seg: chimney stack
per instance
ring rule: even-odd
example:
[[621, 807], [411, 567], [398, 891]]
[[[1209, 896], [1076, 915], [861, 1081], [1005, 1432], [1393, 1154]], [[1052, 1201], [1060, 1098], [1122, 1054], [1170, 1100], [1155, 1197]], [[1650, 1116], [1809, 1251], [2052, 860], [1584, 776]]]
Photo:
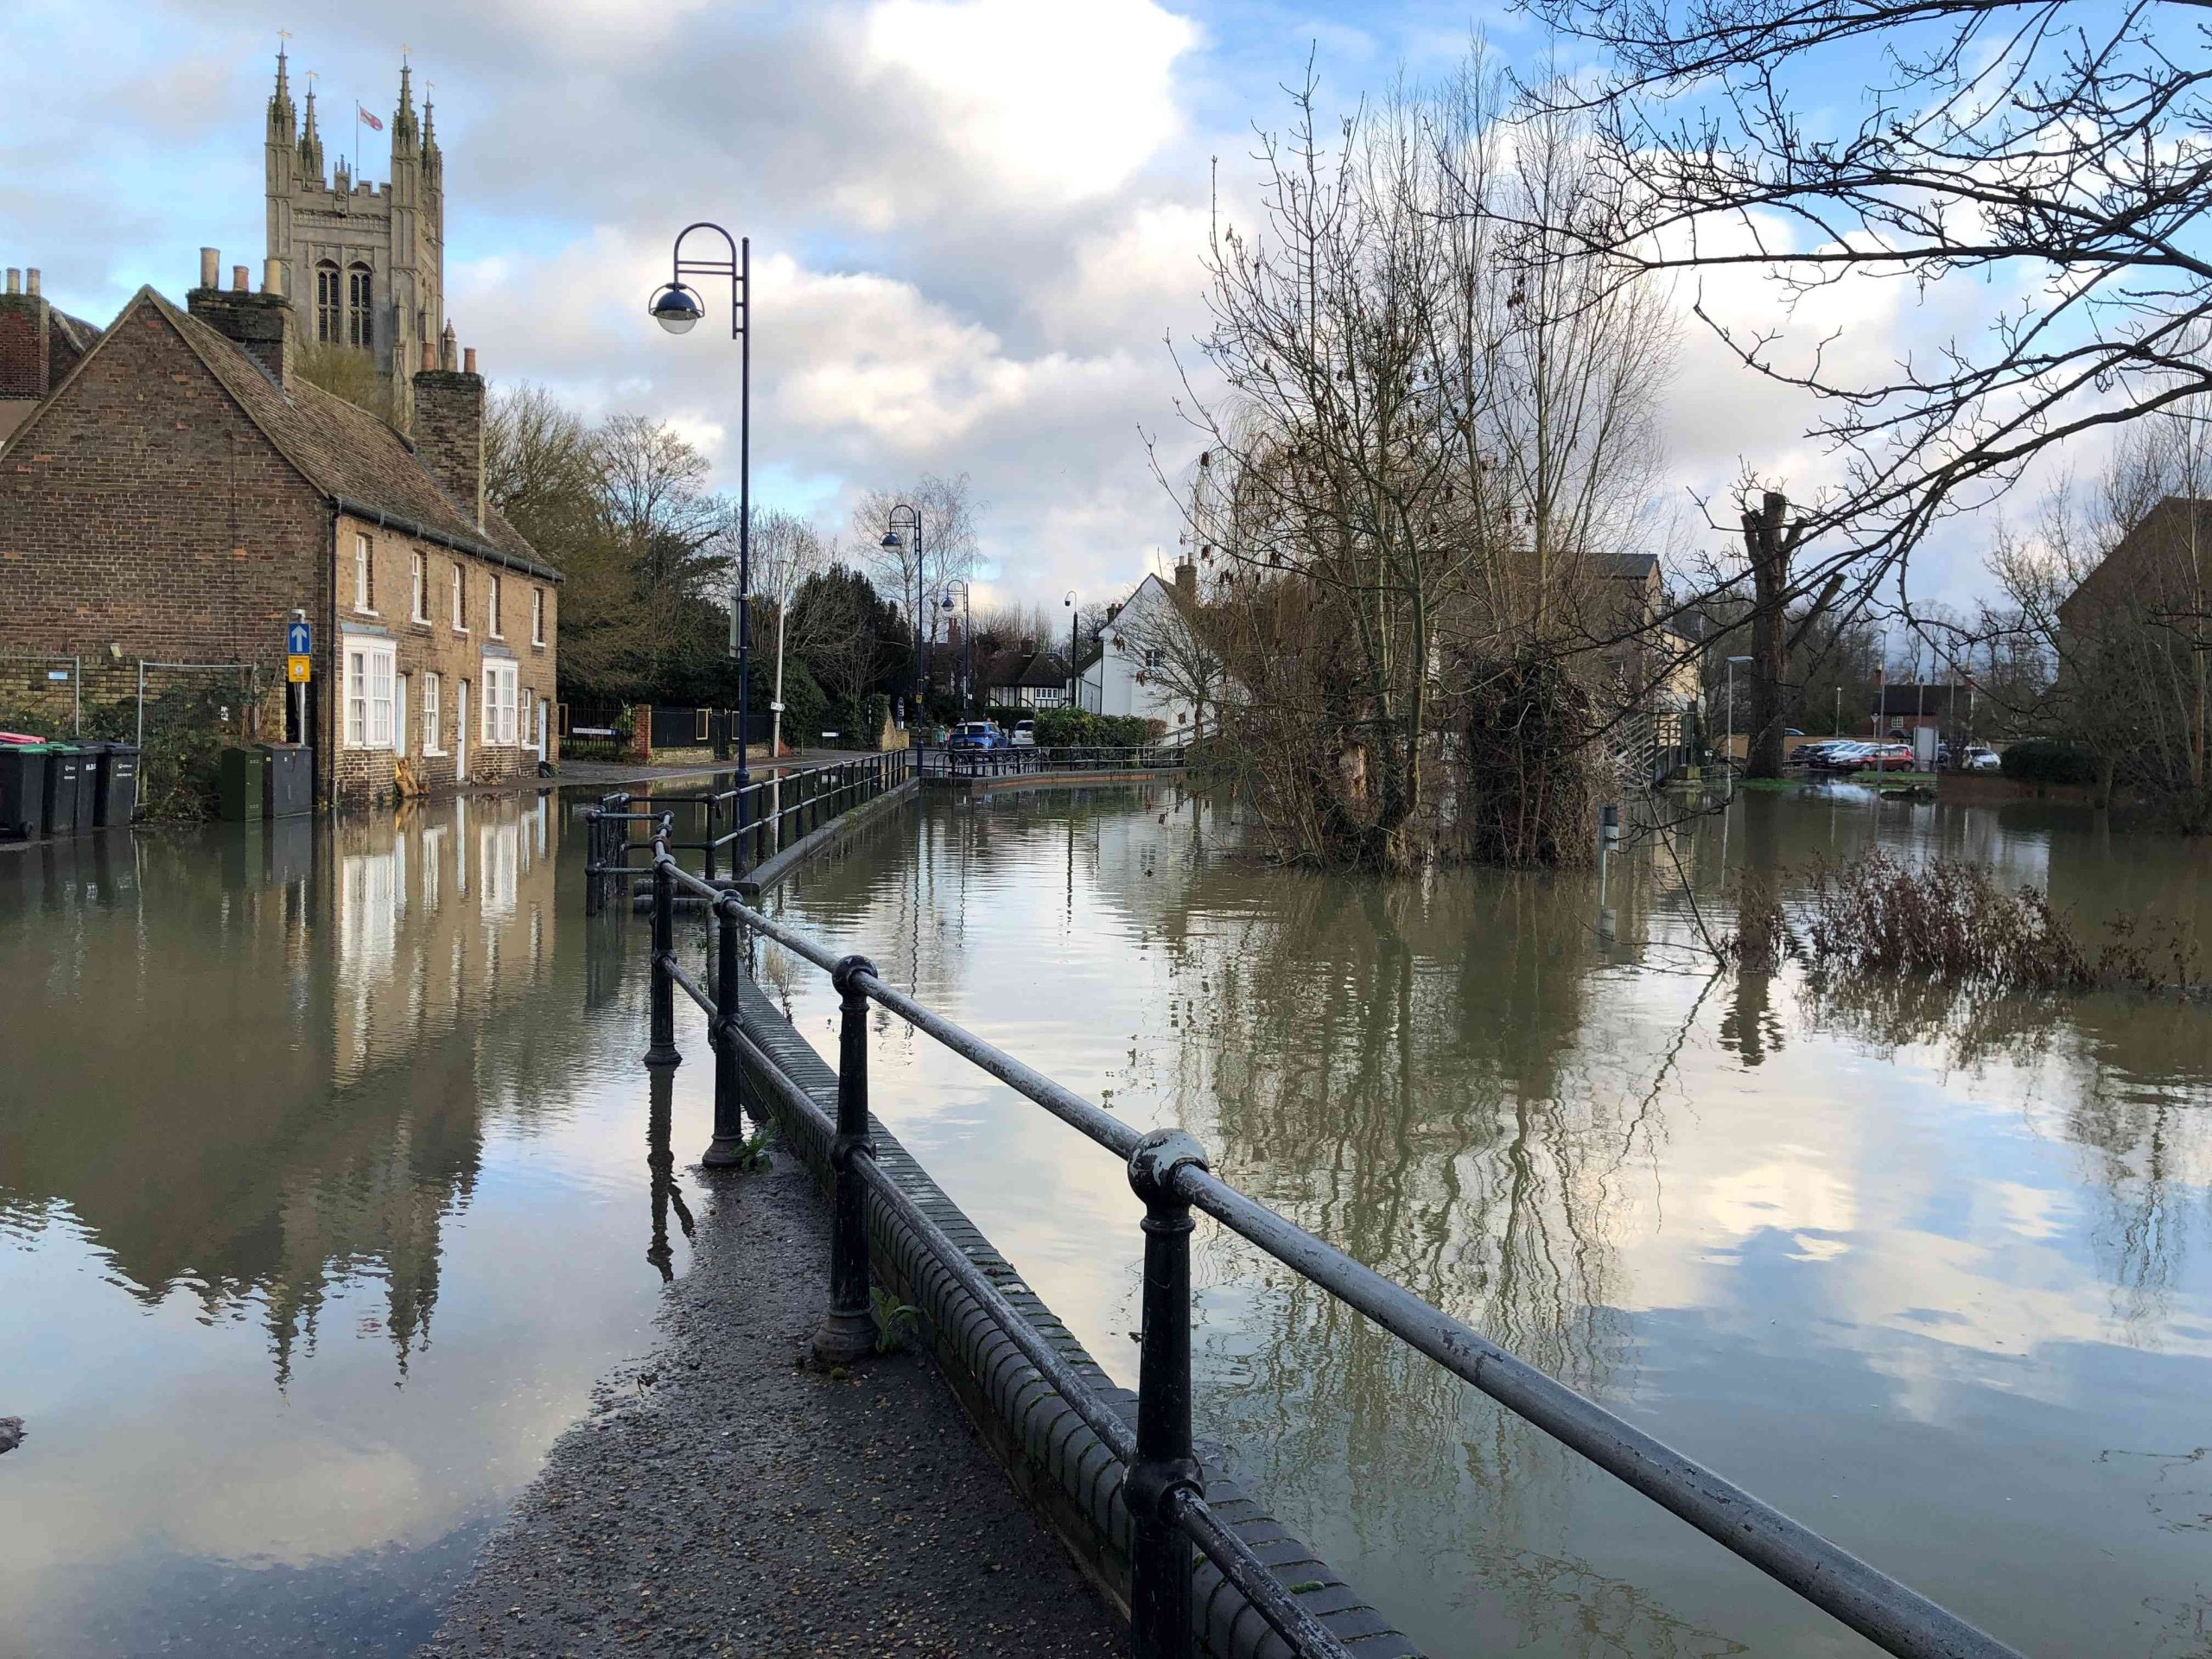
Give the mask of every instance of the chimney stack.
[[0, 296], [0, 434], [12, 431], [25, 412], [24, 402], [42, 399], [77, 361], [77, 354], [67, 336], [56, 327], [40, 292], [39, 270], [6, 267], [4, 294]]
[[1195, 600], [1198, 595], [1197, 573], [1195, 564], [1186, 559], [1178, 563], [1173, 570], [1174, 584], [1178, 594], [1185, 599]]
[[462, 359], [448, 321], [433, 359], [430, 342], [424, 342], [425, 367], [414, 377], [416, 458], [480, 529], [485, 520], [484, 434], [486, 403], [485, 382], [476, 370], [474, 349]]
[[200, 285], [188, 296], [188, 309], [195, 319], [225, 336], [255, 359], [279, 386], [289, 387], [299, 340], [296, 316], [283, 292], [282, 263], [272, 259], [264, 264], [264, 288], [259, 295], [250, 291], [248, 266], [233, 265], [230, 289], [220, 288], [220, 251], [203, 246], [200, 251]]

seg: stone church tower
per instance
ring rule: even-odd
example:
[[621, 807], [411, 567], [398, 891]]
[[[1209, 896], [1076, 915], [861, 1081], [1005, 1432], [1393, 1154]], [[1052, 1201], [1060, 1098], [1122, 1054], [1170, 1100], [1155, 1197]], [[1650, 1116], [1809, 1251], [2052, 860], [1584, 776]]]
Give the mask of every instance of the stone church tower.
[[428, 102], [418, 125], [411, 99], [410, 68], [403, 61], [397, 106], [390, 121], [391, 182], [378, 186], [354, 178], [341, 157], [327, 181], [312, 83], [306, 95], [304, 124], [299, 123], [289, 86], [285, 55], [279, 50], [274, 92], [269, 101], [266, 143], [267, 256], [282, 268], [283, 292], [293, 300], [306, 340], [368, 349], [391, 387], [395, 423], [412, 429], [412, 372], [422, 365], [423, 344], [438, 340], [445, 326], [442, 282], [442, 162]]

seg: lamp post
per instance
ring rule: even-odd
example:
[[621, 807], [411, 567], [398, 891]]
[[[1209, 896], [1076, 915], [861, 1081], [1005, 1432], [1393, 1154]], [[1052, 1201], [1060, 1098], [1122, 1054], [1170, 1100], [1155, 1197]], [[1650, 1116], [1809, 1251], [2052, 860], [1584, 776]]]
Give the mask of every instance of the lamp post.
[[914, 575], [913, 640], [909, 719], [910, 734], [920, 725], [922, 708], [922, 620], [925, 605], [923, 570], [923, 520], [919, 510], [904, 502], [894, 505], [887, 518], [887, 531], [880, 545], [896, 553], [905, 546], [900, 530], [912, 531]]
[[[738, 663], [738, 739], [736, 784], [741, 792], [749, 783], [746, 742], [749, 713], [749, 404], [750, 315], [749, 238], [734, 238], [721, 226], [702, 221], [686, 226], [677, 237], [672, 249], [672, 280], [656, 291], [649, 302], [649, 313], [669, 334], [686, 334], [704, 318], [704, 308], [698, 292], [683, 283], [685, 275], [729, 278], [733, 338], [741, 343], [740, 386], [739, 527], [740, 569], [735, 602], [731, 613], [730, 652]], [[695, 232], [709, 232], [721, 237], [729, 250], [729, 259], [686, 259], [682, 251], [686, 238]], [[743, 830], [747, 797], [739, 793], [735, 827]]]
[[[1076, 608], [1077, 591], [1071, 588], [1064, 597], [1064, 606], [1071, 610], [1068, 705], [1072, 709], [1079, 708], [1079, 678], [1077, 663], [1077, 633], [1079, 614]], [[1102, 715], [1103, 702], [1103, 674], [1102, 671]]]
[[1751, 655], [1730, 656], [1726, 658], [1726, 732], [1724, 739], [1724, 758], [1732, 766], [1734, 758], [1732, 753], [1732, 667], [1738, 663], [1749, 663], [1754, 659]]
[[[960, 589], [963, 619], [960, 656], [961, 689], [960, 706], [963, 718], [973, 717], [976, 712], [973, 696], [972, 676], [972, 587], [967, 578], [955, 578]], [[941, 596], [941, 607], [949, 613], [954, 608], [954, 600], [949, 589]]]

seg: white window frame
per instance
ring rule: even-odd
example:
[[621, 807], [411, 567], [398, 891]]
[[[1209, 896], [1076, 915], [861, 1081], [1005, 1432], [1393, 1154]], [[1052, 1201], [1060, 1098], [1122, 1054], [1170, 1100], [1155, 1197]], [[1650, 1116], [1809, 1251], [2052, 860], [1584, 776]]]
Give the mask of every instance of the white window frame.
[[423, 752], [426, 756], [442, 755], [445, 752], [442, 742], [442, 676], [437, 672], [426, 671], [422, 677], [421, 703], [423, 728]]
[[517, 743], [517, 717], [518, 690], [518, 664], [512, 660], [488, 657], [483, 659], [479, 683], [481, 709], [481, 742], [486, 747], [515, 747]]
[[500, 579], [495, 573], [487, 578], [487, 607], [486, 611], [487, 637], [495, 639], [503, 639], [500, 610]]
[[545, 644], [544, 625], [544, 589], [541, 587], [532, 587], [532, 645], [542, 646]]
[[342, 690], [345, 747], [364, 750], [390, 750], [393, 747], [397, 672], [395, 644], [391, 640], [349, 636], [343, 643], [344, 683]]
[[451, 605], [450, 620], [453, 632], [465, 635], [470, 632], [467, 620], [464, 567], [457, 559], [452, 566]]
[[360, 614], [375, 615], [373, 575], [372, 547], [370, 536], [357, 531], [354, 566], [355, 583], [354, 610]]
[[425, 555], [418, 550], [412, 554], [412, 620], [418, 624], [427, 624], [429, 620], [427, 611], [427, 560]]

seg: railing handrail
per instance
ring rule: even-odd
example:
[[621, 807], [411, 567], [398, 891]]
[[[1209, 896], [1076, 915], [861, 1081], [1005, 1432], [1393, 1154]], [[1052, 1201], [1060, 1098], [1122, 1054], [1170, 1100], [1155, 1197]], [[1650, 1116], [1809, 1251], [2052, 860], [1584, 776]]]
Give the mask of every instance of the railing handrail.
[[[1522, 1359], [1212, 1173], [1180, 1132], [1193, 1154], [1158, 1171], [1158, 1195], [1206, 1214], [1374, 1323], [1882, 1648], [1903, 1659], [2021, 1659], [2010, 1647]], [[873, 1001], [1129, 1162], [1133, 1173], [1163, 1132], [1147, 1135], [885, 982], [864, 958], [839, 955], [681, 868], [670, 848], [673, 815], [664, 815], [653, 842], [656, 888], [682, 887], [707, 899], [721, 921], [759, 931], [833, 976], [851, 1008]], [[1333, 1647], [1300, 1643], [1305, 1632], [1284, 1628], [1257, 1598], [1262, 1615], [1301, 1653], [1335, 1653]], [[1207, 1548], [1195, 1526], [1179, 1519], [1195, 1510], [1173, 1492], [1161, 1493], [1188, 1537]]]

